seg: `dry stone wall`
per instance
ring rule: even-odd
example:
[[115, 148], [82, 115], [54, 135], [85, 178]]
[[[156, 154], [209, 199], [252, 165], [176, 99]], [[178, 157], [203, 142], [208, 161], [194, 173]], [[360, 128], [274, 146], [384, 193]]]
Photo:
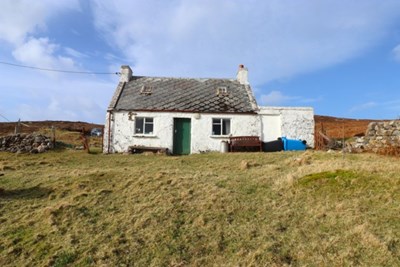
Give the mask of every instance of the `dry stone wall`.
[[363, 137], [356, 138], [355, 142], [350, 144], [351, 152], [355, 152], [370, 151], [377, 153], [379, 153], [388, 149], [400, 147], [400, 120], [394, 120], [396, 121], [371, 122], [368, 126], [365, 136]]
[[5, 151], [15, 153], [31, 153], [33, 154], [38, 153], [42, 153], [48, 150], [53, 148], [53, 144], [50, 138], [46, 136], [38, 134], [17, 134], [1, 137], [0, 138], [0, 151]]
[[397, 121], [375, 122], [369, 124], [366, 134], [365, 139], [368, 149], [377, 152], [380, 148], [391, 147], [400, 145], [400, 121], [396, 120]]

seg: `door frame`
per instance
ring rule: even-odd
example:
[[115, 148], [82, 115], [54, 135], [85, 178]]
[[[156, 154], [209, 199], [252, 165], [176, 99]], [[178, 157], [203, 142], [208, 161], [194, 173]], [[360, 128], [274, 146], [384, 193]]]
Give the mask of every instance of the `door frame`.
[[[172, 147], [172, 151], [174, 155], [182, 155], [191, 154], [191, 146], [192, 138], [191, 134], [192, 130], [191, 128], [192, 126], [192, 122], [191, 118], [185, 117], [175, 117], [177, 118], [173, 118], [172, 140], [173, 142]], [[181, 152], [177, 153], [176, 148], [176, 128], [177, 121], [181, 121], [182, 124], [184, 120], [185, 121], [189, 122], [189, 129], [188, 136], [187, 136], [189, 139], [188, 149], [188, 153], [180, 153], [184, 151], [179, 151]], [[182, 150], [184, 150], [183, 148]]]

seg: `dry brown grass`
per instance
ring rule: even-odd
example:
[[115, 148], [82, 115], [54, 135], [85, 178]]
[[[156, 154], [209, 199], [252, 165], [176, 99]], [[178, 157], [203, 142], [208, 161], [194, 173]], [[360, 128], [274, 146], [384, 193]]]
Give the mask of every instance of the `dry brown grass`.
[[339, 118], [327, 116], [322, 116], [316, 115], [314, 116], [316, 131], [322, 130], [322, 128], [329, 137], [336, 139], [348, 138], [352, 137], [356, 135], [364, 135], [370, 122], [378, 121], [376, 120], [364, 120], [344, 118]]
[[0, 153], [0, 218], [0, 266], [39, 266], [43, 265], [62, 266], [114, 266], [118, 265], [153, 266], [339, 266], [359, 265], [368, 266], [400, 266], [400, 160], [371, 154], [351, 155], [330, 154], [321, 152], [206, 154], [182, 157], [90, 154], [74, 151], [66, 151], [35, 155], [17, 155]]
[[379, 148], [377, 149], [376, 153], [382, 155], [389, 156], [400, 157], [400, 145], [398, 144], [394, 145], [390, 145], [385, 147]]
[[[62, 143], [64, 146], [72, 148], [82, 146], [83, 144], [81, 136], [81, 132], [77, 131], [68, 131], [60, 129], [56, 129], [55, 132], [55, 138], [58, 143]], [[87, 139], [91, 148], [99, 148], [95, 151], [99, 151], [100, 148], [101, 150], [102, 144], [102, 137], [88, 136], [87, 135]], [[53, 136], [53, 131], [49, 128], [42, 128], [37, 131], [37, 132], [45, 135], [51, 137]]]

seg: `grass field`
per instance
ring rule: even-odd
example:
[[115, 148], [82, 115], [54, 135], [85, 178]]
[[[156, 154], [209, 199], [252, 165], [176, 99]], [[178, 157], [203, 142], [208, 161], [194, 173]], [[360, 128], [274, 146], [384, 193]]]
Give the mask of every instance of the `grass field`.
[[67, 150], [36, 155], [19, 155], [0, 153], [0, 266], [237, 266], [400, 266], [400, 159], [366, 154], [345, 156], [320, 152], [205, 154], [178, 157], [154, 155], [116, 155], [88, 154], [81, 151]]

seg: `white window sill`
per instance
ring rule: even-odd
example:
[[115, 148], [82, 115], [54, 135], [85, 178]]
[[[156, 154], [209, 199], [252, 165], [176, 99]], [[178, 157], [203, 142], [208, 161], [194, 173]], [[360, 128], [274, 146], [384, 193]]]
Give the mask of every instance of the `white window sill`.
[[134, 134], [133, 137], [144, 138], [157, 138], [157, 137], [156, 135], [148, 134]]
[[227, 139], [231, 136], [229, 135], [210, 135], [211, 138], [220, 139]]

